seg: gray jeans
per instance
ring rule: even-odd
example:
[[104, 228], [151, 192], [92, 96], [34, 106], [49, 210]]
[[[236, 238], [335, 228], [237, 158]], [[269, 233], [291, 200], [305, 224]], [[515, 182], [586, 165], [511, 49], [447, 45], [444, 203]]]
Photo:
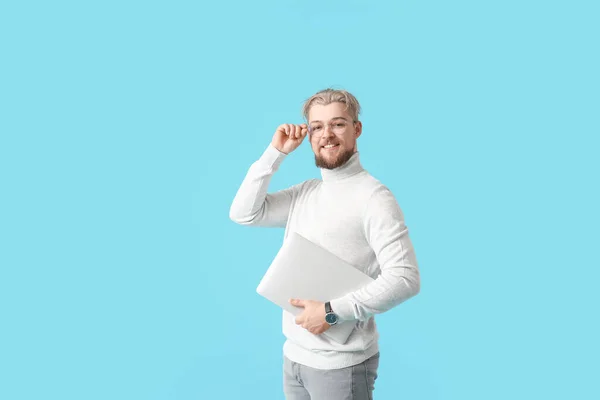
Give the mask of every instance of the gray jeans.
[[323, 370], [315, 369], [293, 362], [284, 356], [284, 378], [283, 387], [286, 400], [371, 400], [379, 364], [379, 352], [360, 364], [341, 369], [329, 370]]

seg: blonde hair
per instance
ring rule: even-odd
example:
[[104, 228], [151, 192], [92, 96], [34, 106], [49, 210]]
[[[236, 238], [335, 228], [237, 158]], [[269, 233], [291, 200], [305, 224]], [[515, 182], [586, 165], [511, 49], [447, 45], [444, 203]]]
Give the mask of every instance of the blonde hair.
[[344, 103], [346, 107], [345, 111], [347, 111], [353, 119], [354, 121], [358, 121], [358, 117], [361, 110], [359, 102], [352, 94], [345, 90], [339, 90], [328, 88], [318, 92], [305, 101], [302, 111], [304, 117], [308, 122], [308, 115], [311, 108], [314, 104], [327, 105], [336, 102]]

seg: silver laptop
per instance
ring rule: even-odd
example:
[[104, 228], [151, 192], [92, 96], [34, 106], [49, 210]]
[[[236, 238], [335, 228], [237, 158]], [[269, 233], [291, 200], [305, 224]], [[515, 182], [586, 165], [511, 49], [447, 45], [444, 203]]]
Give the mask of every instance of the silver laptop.
[[[356, 290], [373, 281], [371, 277], [365, 274], [327, 250], [313, 243], [297, 233], [291, 231], [261, 281], [257, 288], [257, 293], [296, 316], [304, 309], [289, 305], [289, 299], [294, 298], [308, 300], [329, 301]], [[356, 321], [345, 321], [332, 326], [322, 334], [339, 343], [345, 344], [356, 325]]]

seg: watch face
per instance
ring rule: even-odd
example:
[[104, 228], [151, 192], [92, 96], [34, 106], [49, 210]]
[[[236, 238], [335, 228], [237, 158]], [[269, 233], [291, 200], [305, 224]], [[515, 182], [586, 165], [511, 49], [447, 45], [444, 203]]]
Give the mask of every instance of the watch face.
[[338, 321], [336, 320], [338, 319], [336, 315], [334, 314], [326, 314], [326, 322], [328, 322], [329, 324], [333, 324]]

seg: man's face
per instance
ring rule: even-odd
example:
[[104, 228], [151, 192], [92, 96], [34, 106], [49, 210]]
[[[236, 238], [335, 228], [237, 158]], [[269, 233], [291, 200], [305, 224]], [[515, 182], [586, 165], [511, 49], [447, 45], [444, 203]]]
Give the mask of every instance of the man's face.
[[362, 130], [362, 126], [360, 122], [354, 122], [352, 118], [345, 110], [345, 104], [337, 102], [326, 105], [315, 105], [310, 108], [308, 121], [309, 129], [309, 138], [312, 149], [315, 155], [315, 162], [318, 168], [334, 169], [341, 166], [347, 162], [357, 150], [356, 144], [356, 140], [360, 135]]

